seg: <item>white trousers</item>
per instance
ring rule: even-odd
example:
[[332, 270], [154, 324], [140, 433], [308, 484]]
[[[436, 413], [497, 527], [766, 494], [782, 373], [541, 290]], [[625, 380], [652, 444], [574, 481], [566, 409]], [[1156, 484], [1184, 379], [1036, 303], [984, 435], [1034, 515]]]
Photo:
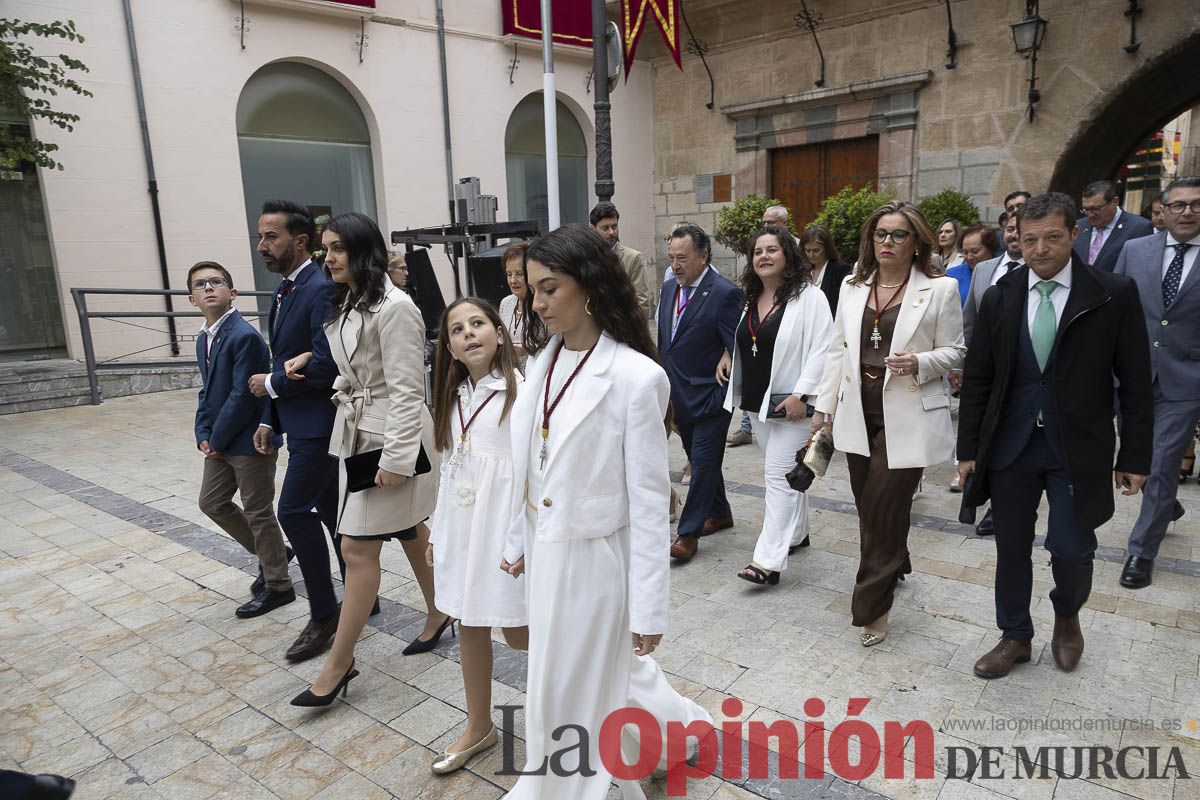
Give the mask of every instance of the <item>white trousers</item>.
[[808, 494], [796, 492], [787, 482], [785, 476], [794, 466], [796, 452], [805, 445], [810, 433], [808, 425], [771, 420], [763, 422], [751, 413], [751, 422], [756, 441], [764, 453], [765, 508], [763, 526], [754, 551], [753, 561], [766, 570], [782, 571], [787, 568], [789, 547], [802, 541], [808, 534]]

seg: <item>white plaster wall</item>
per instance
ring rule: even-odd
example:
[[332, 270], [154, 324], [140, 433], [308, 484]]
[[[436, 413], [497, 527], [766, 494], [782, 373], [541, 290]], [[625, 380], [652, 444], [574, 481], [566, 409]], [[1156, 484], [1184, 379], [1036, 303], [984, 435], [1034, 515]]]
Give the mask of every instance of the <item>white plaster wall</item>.
[[[188, 265], [203, 258], [225, 263], [243, 289], [253, 285], [236, 135], [235, 105], [246, 81], [259, 67], [276, 60], [300, 60], [321, 68], [339, 80], [360, 103], [372, 132], [379, 222], [384, 231], [445, 223], [447, 198], [434, 0], [380, 0], [375, 19], [367, 22], [368, 44], [360, 65], [355, 41], [359, 20], [246, 2], [250, 28], [242, 51], [234, 22], [239, 6], [232, 0], [132, 0], [172, 287], [182, 287]], [[4, 0], [4, 15], [31, 20], [73, 19], [87, 41], [81, 45], [38, 44], [46, 52], [69, 52], [91, 68], [80, 82], [96, 94], [92, 99], [58, 95], [58, 105], [83, 117], [72, 133], [40, 126], [35, 134], [62, 147], [56, 155], [66, 169], [41, 173], [71, 355], [83, 355], [69, 287], [102, 286], [157, 288], [161, 285], [121, 0]], [[449, 0], [446, 14], [454, 177], [479, 176], [485, 192], [499, 197], [499, 219], [508, 219], [503, 136], [510, 112], [523, 97], [542, 88], [540, 49], [520, 47], [520, 64], [510, 85], [508, 67], [514, 48], [502, 42], [499, 0]], [[625, 242], [638, 249], [653, 253], [651, 69], [641, 62], [613, 95], [614, 174]], [[591, 55], [559, 48], [556, 65], [558, 94], [579, 116], [590, 145], [592, 96], [585, 90]], [[93, 326], [99, 355], [117, 355], [164, 342], [166, 336], [98, 320]], [[93, 300], [93, 307], [161, 309], [161, 300]], [[433, 257], [445, 287], [452, 286], [444, 257]], [[199, 326], [186, 320], [180, 330], [193, 331]], [[145, 325], [165, 331], [160, 320]]]

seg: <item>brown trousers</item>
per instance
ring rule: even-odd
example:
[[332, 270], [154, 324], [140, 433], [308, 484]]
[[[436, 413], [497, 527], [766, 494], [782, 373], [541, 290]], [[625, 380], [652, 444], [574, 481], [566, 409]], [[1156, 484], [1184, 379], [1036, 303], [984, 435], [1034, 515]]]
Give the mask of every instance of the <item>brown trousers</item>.
[[862, 381], [862, 401], [871, 455], [847, 454], [848, 472], [860, 523], [860, 562], [851, 604], [853, 626], [861, 627], [870, 624], [891, 609], [895, 585], [901, 576], [912, 572], [907, 546], [912, 500], [923, 473], [923, 468], [889, 469], [882, 397], [883, 378], [869, 379], [864, 375]]
[[[205, 458], [199, 501], [200, 510], [250, 553], [258, 557], [268, 587], [281, 592], [291, 587], [283, 538], [274, 510], [277, 453], [268, 456], [258, 455], [222, 455], [217, 458]], [[233, 502], [234, 493], [240, 491], [243, 508]]]

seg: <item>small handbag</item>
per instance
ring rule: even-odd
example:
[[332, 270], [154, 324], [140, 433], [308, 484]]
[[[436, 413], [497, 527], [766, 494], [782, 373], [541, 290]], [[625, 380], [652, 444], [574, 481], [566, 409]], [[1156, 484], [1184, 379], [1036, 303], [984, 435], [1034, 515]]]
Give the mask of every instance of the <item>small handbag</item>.
[[796, 453], [796, 465], [784, 476], [790, 487], [797, 492], [805, 492], [812, 484], [816, 477], [824, 477], [833, 453], [832, 436], [827, 430], [823, 429], [814, 434], [810, 442]]
[[[344, 459], [347, 478], [347, 492], [357, 492], [376, 487], [375, 480], [383, 450], [381, 448], [350, 456]], [[414, 476], [431, 472], [432, 466], [422, 444], [420, 448], [415, 468]]]
[[804, 465], [811, 469], [818, 478], [825, 476], [834, 453], [834, 445], [832, 435], [828, 429], [822, 428], [812, 437], [803, 460]]

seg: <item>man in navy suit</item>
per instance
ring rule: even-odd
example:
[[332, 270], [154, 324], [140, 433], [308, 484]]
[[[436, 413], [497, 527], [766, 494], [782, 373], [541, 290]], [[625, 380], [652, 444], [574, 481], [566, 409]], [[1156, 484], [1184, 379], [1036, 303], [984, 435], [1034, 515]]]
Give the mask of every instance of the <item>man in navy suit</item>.
[[1151, 346], [1147, 349], [1153, 379], [1154, 433], [1153, 461], [1140, 512], [1128, 540], [1128, 557], [1119, 580], [1121, 585], [1134, 590], [1151, 585], [1153, 565], [1169, 523], [1183, 515], [1183, 508], [1177, 501], [1179, 463], [1192, 439], [1200, 412], [1200, 288], [1200, 269], [1196, 267], [1200, 243], [1200, 177], [1183, 177], [1170, 182], [1164, 196], [1165, 231], [1127, 243], [1118, 258], [1115, 273], [1133, 278], [1138, 285]]
[[[1049, 594], [1055, 620], [1049, 649], [1060, 670], [1073, 671], [1085, 649], [1079, 614], [1091, 591], [1097, 542], [1095, 530], [1113, 517], [1113, 486], [1132, 496], [1144, 485], [1151, 464], [1153, 408], [1146, 327], [1137, 285], [1130, 278], [1088, 267], [1073, 252], [1075, 205], [1065, 194], [1047, 193], [1030, 198], [1017, 215], [1021, 249], [1027, 263], [1005, 275], [984, 294], [966, 357], [959, 415], [958, 470], [968, 506], [992, 500], [997, 556], [994, 591], [1000, 642], [975, 663], [975, 676], [998, 679], [1032, 658], [1034, 624], [1030, 611], [1034, 583], [1032, 557], [1038, 511], [1044, 494], [1049, 506], [1045, 548], [1050, 552], [1053, 587]], [[1120, 446], [1112, 424], [1114, 375], [1119, 380]]]
[[1085, 215], [1076, 222], [1079, 232], [1074, 244], [1074, 251], [1083, 262], [1105, 272], [1112, 272], [1125, 242], [1154, 234], [1153, 225], [1141, 216], [1122, 211], [1114, 184], [1110, 180], [1095, 181], [1084, 188], [1081, 209]]
[[723, 408], [724, 390], [716, 381], [716, 367], [724, 352], [733, 352], [735, 331], [744, 301], [740, 290], [710, 266], [711, 241], [703, 229], [690, 223], [675, 227], [667, 248], [672, 273], [662, 286], [658, 314], [658, 339], [663, 366], [669, 377], [676, 425], [692, 467], [691, 483], [678, 525], [678, 535], [671, 547], [671, 557], [683, 561], [691, 560], [698, 549], [698, 537], [733, 527], [732, 513], [726, 497], [722, 468], [725, 440], [732, 414]]
[[[332, 284], [320, 265], [312, 260], [308, 251], [315, 236], [314, 220], [306, 208], [293, 202], [273, 200], [264, 204], [258, 225], [260, 241], [257, 250], [270, 271], [285, 276], [278, 287], [269, 319], [272, 357], [271, 372], [252, 375], [248, 384], [256, 396], [269, 397], [254, 443], [260, 453], [273, 452], [272, 435], [286, 433], [289, 459], [278, 506], [278, 519], [297, 556], [308, 594], [311, 619], [286, 655], [289, 660], [299, 662], [318, 655], [328, 647], [336, 630], [339, 608], [333, 586], [323, 523], [335, 543], [338, 501], [338, 460], [328, 453], [335, 412], [331, 397], [336, 370], [322, 326], [332, 311]], [[286, 361], [304, 352], [312, 352], [303, 381], [289, 380], [284, 369]]]
[[[274, 510], [276, 453], [257, 453], [254, 439], [266, 402], [250, 394], [248, 378], [269, 365], [269, 351], [261, 336], [232, 305], [237, 295], [230, 273], [217, 262], [203, 261], [192, 266], [188, 273], [189, 301], [201, 310], [206, 320], [197, 337], [197, 359], [203, 381], [195, 417], [195, 435], [198, 449], [205, 457], [199, 504], [201, 511], [260, 561], [260, 575], [252, 587], [252, 599], [234, 612], [240, 618], [255, 617], [296, 600], [288, 572], [288, 558]], [[234, 492], [240, 492], [243, 506], [239, 508], [233, 501]]]

